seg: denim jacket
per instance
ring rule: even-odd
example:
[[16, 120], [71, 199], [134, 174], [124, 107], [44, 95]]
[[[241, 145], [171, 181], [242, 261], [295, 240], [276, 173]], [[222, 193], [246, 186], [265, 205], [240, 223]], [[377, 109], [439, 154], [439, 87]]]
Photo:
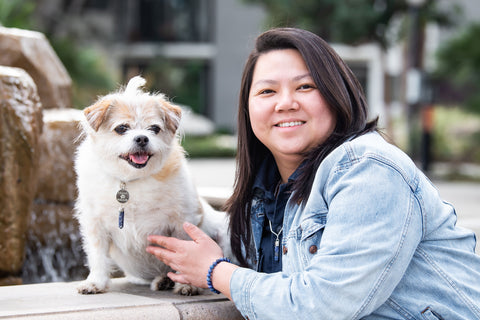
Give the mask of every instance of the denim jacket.
[[[387, 142], [377, 133], [370, 133], [344, 143], [334, 151], [319, 165], [308, 201], [300, 204], [288, 202], [284, 214], [284, 236], [282, 242], [282, 272], [267, 274], [244, 268], [236, 269], [229, 283], [233, 301], [245, 318], [252, 319], [444, 319], [480, 319], [480, 257], [474, 253], [476, 241], [473, 232], [456, 226], [456, 214], [452, 205], [442, 201], [436, 189], [407, 156], [400, 150]], [[262, 224], [262, 199], [257, 195], [252, 204], [252, 232], [257, 245]]]

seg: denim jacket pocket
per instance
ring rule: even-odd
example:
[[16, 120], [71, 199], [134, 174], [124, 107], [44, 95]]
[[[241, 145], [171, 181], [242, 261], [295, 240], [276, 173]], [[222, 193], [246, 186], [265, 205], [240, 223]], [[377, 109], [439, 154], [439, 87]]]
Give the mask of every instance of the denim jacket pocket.
[[444, 320], [444, 318], [442, 317], [430, 307], [426, 307], [421, 313], [423, 318], [427, 320]]
[[297, 231], [299, 235], [299, 252], [303, 262], [306, 266], [309, 262], [315, 255], [320, 247], [321, 240], [326, 223], [327, 213], [323, 212], [308, 217], [303, 220], [299, 226]]

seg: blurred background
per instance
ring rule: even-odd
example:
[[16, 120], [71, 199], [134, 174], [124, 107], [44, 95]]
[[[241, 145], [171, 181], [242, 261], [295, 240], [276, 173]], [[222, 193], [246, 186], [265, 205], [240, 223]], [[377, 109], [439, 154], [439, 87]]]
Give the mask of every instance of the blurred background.
[[[469, 227], [480, 237], [480, 222], [478, 211], [480, 204], [480, 35], [480, 0], [155, 0], [0, 0], [0, 26], [33, 30], [45, 34], [73, 81], [73, 108], [82, 109], [91, 104], [100, 96], [118, 88], [134, 75], [141, 74], [147, 79], [147, 89], [164, 93], [175, 103], [187, 109], [181, 141], [188, 154], [193, 176], [202, 196], [221, 204], [231, 193], [235, 172], [237, 102], [242, 70], [256, 36], [272, 27], [296, 26], [309, 30], [326, 39], [350, 66], [362, 84], [367, 96], [372, 117], [379, 116], [381, 127], [394, 143], [407, 152], [435, 183], [444, 199], [453, 203], [457, 209], [459, 225]], [[86, 275], [78, 230], [71, 214], [74, 196], [74, 176], [72, 168], [72, 149], [62, 151], [67, 157], [64, 164], [53, 147], [51, 153], [56, 162], [55, 175], [43, 167], [45, 181], [35, 199], [26, 237], [26, 256], [23, 270], [15, 272], [15, 284], [83, 279]], [[60, 176], [58, 166], [64, 166], [65, 175]], [[3, 230], [0, 239], [11, 237]], [[55, 147], [55, 139], [47, 135]]]
[[242, 68], [256, 35], [272, 26], [297, 26], [314, 32], [326, 39], [348, 63], [363, 84], [373, 116], [379, 115], [381, 125], [394, 142], [411, 155], [424, 170], [453, 179], [480, 180], [476, 165], [480, 163], [480, 39], [480, 1], [474, 0], [261, 0], [0, 0], [0, 23], [4, 26], [40, 31], [46, 35], [72, 78], [75, 107], [81, 109], [92, 103], [97, 97], [115, 89], [133, 75], [140, 74], [147, 78], [149, 89], [167, 94], [174, 102], [187, 107], [207, 123], [206, 129], [197, 134], [186, 135], [183, 142], [191, 157], [232, 157], [235, 153], [236, 108]]

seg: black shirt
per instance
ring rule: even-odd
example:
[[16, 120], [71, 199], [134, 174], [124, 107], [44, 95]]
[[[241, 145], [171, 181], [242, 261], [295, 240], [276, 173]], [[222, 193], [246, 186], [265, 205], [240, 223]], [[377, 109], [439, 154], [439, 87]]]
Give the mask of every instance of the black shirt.
[[291, 193], [291, 186], [297, 174], [298, 169], [292, 174], [287, 183], [281, 184], [281, 178], [274, 160], [271, 158], [265, 160], [262, 164], [257, 175], [254, 185], [254, 191], [257, 188], [263, 191], [264, 197], [264, 201], [265, 218], [263, 228], [262, 237], [259, 250], [260, 254], [259, 260], [258, 271], [268, 273], [278, 272], [282, 270], [282, 256], [283, 220], [285, 207]]

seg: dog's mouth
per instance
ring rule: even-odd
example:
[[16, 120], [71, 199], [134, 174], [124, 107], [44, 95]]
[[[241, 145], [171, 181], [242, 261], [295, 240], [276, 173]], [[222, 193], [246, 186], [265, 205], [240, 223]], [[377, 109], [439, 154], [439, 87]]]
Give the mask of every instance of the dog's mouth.
[[146, 166], [148, 162], [152, 155], [146, 152], [137, 152], [135, 153], [131, 153], [118, 156], [120, 157], [120, 158], [125, 160], [131, 165], [136, 168], [142, 168]]

